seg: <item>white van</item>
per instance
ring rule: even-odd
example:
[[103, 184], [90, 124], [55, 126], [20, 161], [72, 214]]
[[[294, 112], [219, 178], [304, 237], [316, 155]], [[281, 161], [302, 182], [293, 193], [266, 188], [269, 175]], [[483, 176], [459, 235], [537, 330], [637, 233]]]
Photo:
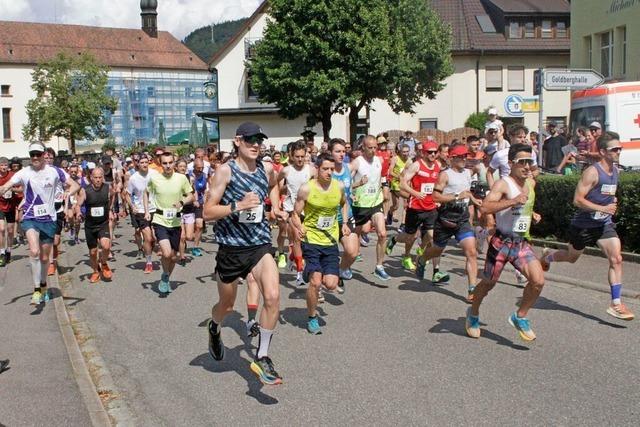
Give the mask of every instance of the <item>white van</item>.
[[593, 89], [573, 91], [571, 108], [570, 125], [572, 131], [581, 126], [587, 127], [591, 122], [596, 121], [604, 125], [604, 129], [619, 133], [623, 147], [619, 163], [624, 166], [640, 169], [640, 81], [634, 82], [628, 82], [605, 84]]

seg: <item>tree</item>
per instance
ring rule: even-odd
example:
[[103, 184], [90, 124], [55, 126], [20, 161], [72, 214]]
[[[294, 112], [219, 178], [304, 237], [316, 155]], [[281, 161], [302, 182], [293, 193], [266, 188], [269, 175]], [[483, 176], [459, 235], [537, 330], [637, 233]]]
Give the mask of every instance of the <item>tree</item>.
[[301, 0], [271, 0], [269, 12], [271, 17], [264, 31], [263, 38], [256, 46], [255, 55], [248, 63], [252, 86], [258, 94], [260, 102], [276, 104], [282, 116], [291, 119], [306, 115], [313, 121], [322, 123], [325, 140], [329, 138], [332, 114], [349, 112], [352, 139], [355, 135], [355, 125], [359, 111], [376, 99], [385, 99], [395, 112], [413, 112], [413, 107], [425, 97], [432, 99], [443, 87], [442, 80], [453, 72], [450, 50], [451, 31], [424, 0], [320, 0], [313, 2]]
[[38, 65], [32, 73], [32, 87], [37, 97], [27, 102], [28, 121], [23, 127], [23, 135], [25, 139], [49, 140], [53, 136], [63, 137], [69, 141], [70, 152], [75, 153], [75, 141], [81, 139], [93, 140], [97, 137], [107, 137], [105, 113], [113, 114], [117, 107], [117, 101], [106, 93], [108, 68], [97, 63], [89, 53], [83, 53], [77, 56], [71, 56], [61, 52], [51, 60]]

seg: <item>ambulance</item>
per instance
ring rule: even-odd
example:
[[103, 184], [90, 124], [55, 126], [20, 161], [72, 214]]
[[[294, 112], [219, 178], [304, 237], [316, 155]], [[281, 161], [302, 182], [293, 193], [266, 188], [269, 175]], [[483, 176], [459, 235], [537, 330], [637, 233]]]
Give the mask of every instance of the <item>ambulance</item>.
[[623, 148], [620, 158], [620, 165], [640, 170], [640, 81], [634, 82], [626, 82], [606, 84], [593, 89], [573, 91], [571, 99], [570, 127], [573, 132], [580, 126], [588, 127], [590, 123], [596, 121], [603, 125], [603, 129], [619, 133]]

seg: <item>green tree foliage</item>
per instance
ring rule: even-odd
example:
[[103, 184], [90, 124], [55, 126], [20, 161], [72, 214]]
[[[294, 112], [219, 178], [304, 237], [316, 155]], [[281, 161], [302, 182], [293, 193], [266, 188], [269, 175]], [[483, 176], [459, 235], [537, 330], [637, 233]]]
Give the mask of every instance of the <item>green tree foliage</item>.
[[[238, 20], [222, 22], [211, 26], [205, 26], [197, 29], [192, 32], [184, 39], [183, 43], [201, 59], [207, 63], [215, 53], [227, 43], [246, 21], [247, 17]], [[212, 40], [212, 26], [213, 28], [213, 43]]]
[[483, 134], [485, 129], [485, 124], [488, 120], [488, 114], [485, 110], [484, 112], [479, 112], [470, 114], [464, 123], [465, 127], [475, 128]]
[[425, 97], [432, 99], [443, 86], [442, 81], [454, 71], [450, 54], [451, 32], [424, 0], [320, 0], [313, 2], [301, 0], [272, 0], [269, 11], [271, 18], [266, 27], [263, 39], [256, 45], [256, 53], [249, 63], [252, 85], [259, 95], [260, 102], [277, 104], [283, 117], [291, 119], [305, 115], [322, 124], [325, 140], [329, 137], [332, 114], [350, 112], [351, 136], [355, 137], [355, 122], [359, 111], [376, 99], [385, 99], [395, 112], [413, 112], [413, 107]]
[[107, 137], [104, 113], [113, 113], [117, 107], [117, 100], [106, 94], [107, 74], [109, 69], [97, 63], [91, 55], [84, 53], [77, 56], [71, 56], [61, 52], [51, 60], [38, 65], [32, 73], [32, 87], [37, 97], [27, 102], [28, 121], [23, 127], [23, 135], [25, 139], [49, 140], [53, 135], [63, 137], [69, 141], [70, 152], [75, 153], [75, 141], [81, 139], [93, 140], [97, 137]]

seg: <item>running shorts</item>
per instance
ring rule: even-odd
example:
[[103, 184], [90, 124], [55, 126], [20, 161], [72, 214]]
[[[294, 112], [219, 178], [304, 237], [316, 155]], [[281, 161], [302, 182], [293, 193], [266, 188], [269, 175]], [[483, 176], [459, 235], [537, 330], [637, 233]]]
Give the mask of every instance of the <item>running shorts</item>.
[[267, 244], [243, 247], [223, 245], [220, 245], [216, 257], [216, 263], [215, 272], [217, 273], [219, 281], [226, 284], [231, 284], [239, 278], [245, 279], [255, 266], [261, 261], [264, 256], [268, 254], [274, 256], [274, 251], [270, 243]]
[[142, 230], [148, 227], [151, 227], [151, 222], [153, 218], [154, 213], [150, 213], [150, 219], [148, 222], [145, 218], [143, 213], [136, 213], [131, 216], [131, 218], [132, 226], [137, 230]]
[[595, 246], [598, 240], [601, 240], [611, 238], [618, 238], [614, 223], [609, 223], [598, 227], [592, 228], [579, 228], [571, 225], [569, 231], [570, 238], [569, 239], [569, 243], [577, 250], [582, 250], [587, 246]]
[[360, 207], [352, 206], [353, 217], [355, 222], [356, 226], [361, 226], [365, 224], [372, 219], [373, 216], [378, 213], [383, 213], [383, 205], [382, 203], [378, 205], [373, 207]]
[[338, 276], [339, 272], [339, 262], [340, 262], [338, 245], [323, 246], [302, 242], [302, 250], [305, 263], [304, 276], [307, 277], [312, 273], [319, 272], [323, 275], [333, 275]]
[[440, 221], [436, 221], [434, 228], [434, 245], [435, 245], [441, 248], [445, 248], [450, 238], [454, 236], [458, 243], [467, 238], [471, 237], [475, 237], [474, 231], [468, 220], [467, 220], [450, 229], [443, 225]]
[[86, 223], [84, 228], [85, 232], [85, 237], [88, 248], [91, 249], [98, 247], [98, 243], [101, 238], [110, 238], [109, 227], [109, 222], [105, 221], [104, 223], [98, 225], [92, 226], [87, 226]]
[[6, 212], [2, 211], [0, 211], [0, 220], [4, 220], [8, 223], [11, 224], [16, 222], [16, 210], [15, 208]]
[[30, 229], [36, 230], [39, 234], [39, 239], [40, 243], [49, 244], [53, 243], [56, 232], [56, 223], [53, 221], [49, 221], [43, 222], [26, 219], [21, 222], [21, 229], [26, 233]]
[[438, 216], [438, 211], [435, 209], [428, 211], [407, 208], [405, 218], [405, 224], [404, 229], [405, 233], [412, 235], [416, 233], [420, 229], [422, 237], [426, 234], [428, 230], [433, 230]]
[[196, 215], [195, 212], [191, 212], [193, 213], [183, 213], [181, 220], [182, 224], [194, 224], [196, 219]]
[[496, 232], [490, 241], [485, 261], [484, 272], [484, 276], [486, 279], [494, 282], [498, 280], [506, 264], [509, 263], [513, 265], [515, 269], [524, 274], [524, 267], [533, 261], [538, 259], [535, 254], [529, 243], [526, 239], [519, 237], [516, 238], [507, 236], [503, 236]]
[[168, 240], [173, 251], [178, 252], [179, 250], [181, 235], [181, 227], [166, 227], [159, 224], [153, 223], [153, 227], [157, 241]]
[[56, 230], [55, 234], [59, 235], [61, 234], [64, 227], [65, 217], [65, 213], [63, 212], [57, 212], [55, 225], [56, 223]]

